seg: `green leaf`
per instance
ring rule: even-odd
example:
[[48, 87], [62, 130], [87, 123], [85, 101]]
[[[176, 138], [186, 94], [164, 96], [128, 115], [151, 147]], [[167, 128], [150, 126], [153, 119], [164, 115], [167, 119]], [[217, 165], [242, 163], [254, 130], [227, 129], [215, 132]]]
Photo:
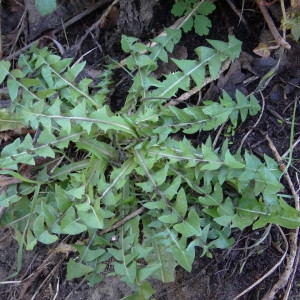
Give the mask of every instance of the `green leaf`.
[[236, 160], [232, 154], [231, 154], [229, 150], [227, 150], [225, 154], [224, 164], [233, 169], [240, 169], [245, 167], [246, 166], [242, 163]]
[[183, 217], [185, 217], [187, 210], [188, 206], [187, 205], [187, 201], [186, 194], [183, 188], [181, 188], [178, 192], [176, 199], [175, 205], [174, 207], [175, 211]]
[[23, 72], [19, 69], [14, 69], [10, 71], [10, 77], [14, 79], [23, 79], [24, 77], [24, 76]]
[[195, 15], [194, 25], [195, 31], [198, 35], [202, 36], [204, 35], [208, 35], [209, 33], [209, 31], [212, 26], [212, 24], [210, 20], [205, 16], [201, 15], [197, 15], [196, 17]]
[[214, 104], [210, 103], [205, 103], [206, 105], [203, 109], [203, 113], [212, 118], [213, 118], [211, 122], [206, 122], [208, 123], [205, 128], [205, 130], [208, 130], [215, 129], [220, 125], [226, 123], [227, 120], [234, 110], [234, 107], [224, 107], [220, 105], [217, 103]]
[[86, 278], [89, 283], [90, 287], [94, 287], [97, 283], [99, 283], [104, 280], [104, 277], [103, 272], [105, 271], [106, 267], [106, 265], [104, 264], [99, 264], [95, 270], [94, 268], [94, 272], [88, 275]]
[[131, 51], [132, 49], [132, 44], [136, 42], [137, 41], [139, 40], [137, 38], [129, 37], [125, 35], [122, 35], [121, 40], [121, 42], [122, 50], [127, 53]]
[[87, 227], [83, 224], [79, 223], [79, 218], [76, 218], [75, 211], [76, 210], [72, 207], [70, 207], [67, 211], [62, 219], [61, 218], [60, 224], [62, 232], [66, 233], [64, 234], [68, 234], [75, 235], [81, 233], [87, 230]]
[[70, 65], [73, 60], [73, 58], [68, 58], [62, 59], [59, 57], [58, 56], [59, 60], [56, 61], [51, 63], [51, 67], [52, 67], [54, 71], [60, 74], [61, 73]]
[[103, 227], [103, 220], [104, 220], [103, 216], [98, 208], [91, 205], [87, 202], [80, 204], [74, 206], [76, 207], [79, 216], [87, 226], [91, 228], [102, 229]]
[[202, 186], [202, 191], [204, 194], [204, 196], [199, 196], [198, 199], [199, 202], [204, 205], [209, 206], [213, 205], [213, 206], [217, 205], [221, 205], [221, 204], [223, 200], [223, 191], [219, 183], [216, 183], [214, 186], [214, 190], [212, 194], [211, 193], [211, 187], [210, 185], [203, 187]]
[[33, 231], [35, 236], [36, 236], [37, 240], [45, 244], [50, 244], [55, 242], [58, 238], [56, 235], [50, 234], [48, 230], [45, 225], [45, 219], [43, 215], [39, 215], [35, 220], [33, 227]]
[[164, 196], [168, 199], [171, 200], [177, 192], [180, 186], [182, 181], [180, 176], [177, 176], [166, 189], [166, 190], [163, 191]]
[[143, 206], [147, 208], [148, 209], [165, 209], [166, 207], [166, 203], [163, 201], [156, 201], [152, 202], [148, 202], [143, 204]]
[[171, 13], [175, 16], [178, 17], [184, 16], [183, 15], [187, 8], [186, 7], [182, 1], [176, 1], [172, 7]]
[[158, 58], [164, 62], [168, 63], [168, 56], [167, 51], [171, 53], [173, 52], [174, 46], [174, 45], [178, 43], [181, 37], [181, 30], [175, 29], [170, 29], [166, 28], [165, 30], [166, 34], [165, 36], [158, 36], [152, 40], [155, 43], [159, 43], [156, 45], [152, 46], [148, 48], [148, 51], [151, 52], [151, 57], [152, 57], [154, 61]]
[[56, 0], [35, 0], [35, 5], [37, 9], [40, 13], [43, 17], [44, 16], [53, 12], [56, 8]]
[[99, 248], [94, 250], [93, 250], [84, 245], [80, 245], [74, 244], [71, 246], [74, 247], [80, 253], [81, 261], [85, 262], [89, 262], [93, 261], [103, 255], [106, 251], [107, 250]]
[[[210, 1], [203, 1], [198, 8], [194, 13], [194, 14], [189, 16], [189, 17], [183, 25], [184, 32], [189, 32], [192, 28], [194, 24], [195, 32], [199, 34], [199, 35], [208, 34], [209, 29], [211, 26], [211, 22], [206, 16], [214, 11], [215, 5]], [[177, 17], [186, 16], [190, 14], [192, 9], [197, 5], [199, 5], [197, 1], [184, 1], [177, 0], [173, 6], [171, 11], [173, 15]]]
[[52, 89], [54, 85], [54, 82], [52, 76], [52, 71], [50, 67], [46, 65], [41, 68], [41, 74], [43, 78], [47, 84], [50, 89]]
[[221, 216], [219, 217], [215, 217], [214, 220], [216, 223], [222, 226], [226, 227], [230, 226], [232, 220], [232, 216]]
[[201, 87], [204, 81], [205, 77], [205, 65], [198, 62], [199, 61], [193, 60], [182, 60], [172, 59], [180, 69], [184, 72], [185, 76], [191, 75], [191, 76], [196, 83], [198, 87]]
[[275, 215], [275, 220], [271, 220], [276, 224], [277, 224], [286, 228], [294, 229], [300, 226], [300, 212], [296, 210], [296, 209], [289, 205], [281, 198], [279, 198], [279, 203], [282, 209], [282, 213], [277, 217]]
[[178, 221], [178, 217], [177, 213], [173, 212], [171, 214], [165, 215], [160, 216], [158, 219], [159, 220], [162, 222], [172, 224], [176, 223]]
[[174, 229], [178, 232], [182, 234], [183, 237], [197, 236], [201, 236], [202, 232], [201, 231], [200, 224], [200, 220], [199, 216], [195, 210], [193, 209], [192, 208], [189, 212], [188, 217], [186, 220], [181, 223], [174, 225]]
[[220, 168], [223, 164], [223, 163], [220, 159], [217, 154], [216, 154], [209, 148], [204, 144], [202, 144], [203, 160], [203, 161], [207, 163], [201, 167], [201, 170], [216, 170]]
[[144, 182], [136, 183], [136, 187], [137, 186], [141, 187], [144, 192], [149, 193], [152, 191], [153, 191], [153, 187], [154, 187], [152, 182], [149, 180], [148, 180]]
[[[82, 199], [82, 198], [85, 193], [85, 186], [83, 185], [75, 188], [72, 188], [67, 191], [66, 190], [66, 194], [78, 199]], [[87, 204], [88, 206], [88, 203], [84, 203]]]
[[250, 96], [250, 103], [249, 114], [252, 116], [256, 115], [261, 109], [261, 106], [260, 106], [258, 101], [254, 95], [252, 93]]
[[181, 72], [174, 72], [174, 73], [166, 75], [164, 80], [160, 87], [149, 93], [149, 98], [157, 97], [166, 98], [170, 98], [174, 96], [176, 96], [177, 91], [180, 89], [187, 91], [189, 90], [190, 82], [189, 76], [185, 75]]
[[128, 300], [137, 300], [146, 299], [150, 299], [150, 298], [155, 292], [152, 287], [150, 283], [146, 281], [144, 281], [139, 285], [138, 286], [138, 292], [135, 293], [125, 298]]
[[121, 279], [127, 283], [132, 283], [135, 281], [136, 277], [136, 273], [137, 269], [136, 262], [131, 263], [129, 266], [124, 265], [126, 264], [116, 263], [117, 262], [113, 263], [114, 269], [116, 273], [116, 274], [121, 275]]
[[164, 164], [166, 165], [161, 169], [156, 172], [152, 175], [154, 180], [155, 180], [157, 186], [159, 186], [165, 182], [166, 180], [169, 168], [169, 165], [168, 164]]
[[[123, 96], [127, 101], [121, 112], [113, 113], [108, 104], [113, 85], [113, 71], [117, 62], [111, 63], [99, 76], [100, 84], [95, 84], [89, 79], [75, 80], [84, 68], [85, 62], [71, 66], [71, 59], [62, 59], [45, 48], [33, 47], [28, 54], [19, 56], [18, 69], [10, 71], [10, 62], [0, 62], [0, 81], [8, 88], [10, 97], [14, 100], [10, 110], [0, 112], [1, 130], [9, 125], [19, 130], [23, 126], [37, 130], [36, 138], [29, 134], [24, 137], [15, 139], [2, 149], [0, 159], [1, 175], [12, 176], [23, 181], [18, 187], [11, 185], [0, 196], [0, 206], [9, 207], [1, 221], [4, 226], [9, 225], [14, 227], [19, 242], [24, 236], [26, 249], [32, 249], [38, 242], [53, 243], [59, 234], [84, 235], [83, 244], [73, 246], [79, 251], [78, 261], [71, 260], [68, 265], [68, 279], [85, 276], [92, 285], [104, 279], [102, 273], [108, 263], [113, 261], [115, 272], [135, 290], [132, 299], [146, 299], [152, 296], [153, 288], [145, 281], [150, 277], [167, 282], [174, 280], [177, 264], [191, 272], [196, 246], [203, 249], [202, 255], [211, 256], [210, 248], [230, 248], [233, 243], [231, 228], [243, 229], [248, 226], [259, 228], [269, 224], [276, 224], [290, 228], [299, 227], [300, 214], [279, 197], [281, 173], [276, 162], [267, 156], [263, 160], [239, 149], [236, 154], [230, 152], [228, 139], [215, 148], [211, 138], [199, 146], [192, 138], [203, 131], [208, 131], [207, 136], [214, 136], [213, 131], [230, 120], [229, 128], [233, 133], [239, 121], [257, 113], [260, 107], [254, 95], [248, 97], [237, 91], [234, 100], [224, 91], [218, 101], [204, 100], [200, 106], [164, 106], [165, 98], [176, 97], [196, 85], [201, 88], [206, 77], [217, 78], [224, 62], [239, 56], [241, 43], [232, 36], [225, 42], [208, 40], [212, 47], [201, 46], [195, 49], [196, 57], [192, 60], [173, 60], [180, 70], [157, 80], [151, 75], [159, 60], [166, 61], [181, 37], [181, 30], [166, 29], [166, 35], [156, 37], [149, 48], [134, 38], [122, 36], [122, 47], [130, 55], [126, 63], [132, 79], [128, 93]], [[204, 35], [211, 25], [206, 16], [215, 8], [212, 2], [205, 0], [185, 25], [185, 31], [194, 26], [197, 32]], [[195, 1], [178, 0], [174, 7], [187, 16], [200, 1]], [[34, 180], [26, 178], [17, 172], [22, 164], [34, 166]], [[136, 207], [145, 207], [143, 211], [132, 218]], [[41, 192], [35, 188], [36, 182], [43, 183]], [[118, 222], [129, 218], [121, 227]], [[30, 222], [25, 221], [30, 214]]]
[[20, 84], [26, 87], [27, 88], [36, 87], [40, 85], [40, 80], [36, 78], [23, 78], [20, 80]]
[[139, 55], [137, 61], [136, 60], [137, 65], [141, 68], [146, 67], [148, 67], [152, 65], [156, 66], [156, 63], [147, 55]]
[[67, 277], [66, 275], [67, 280], [71, 280], [77, 278], [79, 278], [88, 274], [92, 272], [94, 269], [90, 266], [77, 262], [72, 258], [70, 259], [69, 260], [67, 266]]
[[2, 192], [0, 195], [0, 206], [5, 207], [9, 207], [9, 205], [17, 202], [22, 199], [21, 197], [16, 194], [16, 191], [12, 194], [9, 193], [9, 189], [7, 192]]
[[198, 12], [204, 15], [208, 15], [212, 13], [215, 9], [216, 8], [215, 4], [214, 4], [210, 1], [206, 1], [199, 7]]
[[[239, 228], [240, 230], [244, 230], [244, 229], [252, 224], [253, 224], [254, 219], [252, 218], [248, 218], [241, 217], [237, 214], [236, 214], [232, 217], [230, 216], [232, 224], [232, 228]], [[225, 223], [229, 224], [229, 220], [228, 216], [224, 216], [224, 219], [222, 220], [221, 218], [221, 223], [223, 221], [225, 221]]]
[[114, 248], [107, 248], [107, 250], [116, 260], [121, 261], [122, 261], [123, 257], [123, 253], [124, 254], [122, 250], [118, 250]]
[[207, 41], [217, 50], [222, 54], [223, 61], [224, 59], [225, 61], [225, 56], [229, 56], [230, 59], [233, 60], [239, 57], [241, 49], [242, 43], [242, 42], [237, 39], [232, 35], [229, 35], [228, 38], [228, 43], [222, 41], [216, 40], [212, 40], [208, 39]]
[[194, 22], [193, 18], [188, 18], [184, 24], [183, 24], [182, 28], [185, 33], [186, 33], [192, 30], [193, 26], [194, 26]]
[[219, 215], [226, 215], [233, 216], [234, 214], [234, 207], [232, 201], [229, 197], [227, 197], [224, 202], [223, 202], [221, 206], [218, 207], [218, 211]]
[[282, 185], [273, 173], [266, 167], [261, 167], [258, 171], [255, 180], [255, 185], [254, 189], [256, 196], [260, 193], [269, 194], [274, 194], [278, 192], [279, 192], [282, 187]]
[[145, 258], [148, 264], [148, 265], [159, 264], [160, 266], [157, 271], [153, 271], [151, 277], [161, 280], [163, 282], [173, 282], [175, 279], [175, 269], [176, 265], [177, 265], [175, 261], [174, 256], [170, 251], [170, 242], [166, 241], [163, 237], [158, 237], [154, 236], [151, 238], [145, 239], [143, 243], [144, 247], [149, 246], [153, 247], [153, 251], [150, 252]]
[[20, 129], [25, 126], [24, 125], [22, 121], [22, 115], [21, 115], [4, 110], [0, 110], [0, 132], [2, 131], [11, 130]]
[[10, 97], [13, 102], [16, 98], [17, 98], [20, 85], [20, 84], [17, 80], [13, 79], [10, 79], [10, 77], [7, 81], [7, 85], [9, 92]]
[[268, 213], [269, 214], [261, 214], [256, 222], [252, 225], [253, 230], [264, 227], [265, 225], [270, 223], [285, 227], [285, 228], [294, 229], [299, 227], [300, 225], [300, 212], [298, 211], [294, 208], [290, 206], [281, 198], [279, 198], [279, 202], [281, 209], [281, 210], [272, 214]]
[[75, 64], [70, 68], [69, 68], [67, 72], [68, 78], [72, 83], [75, 79], [80, 73], [84, 68], [86, 64], [86, 62], [82, 62], [80, 63]]
[[99, 129], [105, 132], [108, 130], [114, 130], [118, 131], [126, 132], [134, 136], [136, 136], [136, 134], [134, 130], [131, 125], [124, 118], [120, 116], [115, 116], [110, 112], [109, 111], [109, 107], [105, 106], [104, 107], [92, 113], [91, 113], [90, 117], [93, 118], [92, 120], [88, 119], [86, 121], [92, 122], [96, 123], [94, 124], [99, 127]]
[[29, 250], [33, 250], [37, 243], [37, 239], [34, 236], [31, 230], [29, 229], [27, 229], [26, 236], [26, 250], [31, 251]]
[[195, 258], [195, 251], [194, 246], [195, 248], [195, 242], [191, 242], [187, 248], [186, 249], [182, 249], [179, 245], [181, 244], [180, 241], [177, 247], [173, 246], [172, 249], [176, 260], [183, 268], [189, 272], [191, 272], [193, 263]]
[[2, 60], [0, 62], [0, 82], [1, 84], [9, 73], [10, 66], [11, 66], [10, 62]]
[[49, 205], [42, 201], [41, 203], [41, 207], [43, 215], [45, 219], [45, 223], [46, 223], [48, 227], [50, 227], [57, 222], [58, 216], [55, 212], [53, 208]]
[[44, 146], [46, 147], [41, 147], [36, 149], [35, 151], [36, 155], [38, 155], [42, 157], [43, 157], [55, 158], [55, 153], [51, 147], [50, 147]]
[[148, 266], [142, 268], [137, 271], [137, 276], [139, 280], [139, 281], [143, 281], [149, 277], [155, 272], [160, 269], [161, 265], [162, 264], [155, 264], [155, 263]]
[[55, 193], [56, 197], [55, 198], [58, 208], [60, 212], [65, 212], [69, 209], [72, 204], [72, 202], [69, 198], [64, 190], [57, 184], [55, 186]]
[[232, 246], [234, 243], [234, 239], [229, 237], [231, 233], [231, 229], [228, 227], [226, 227], [221, 230], [215, 230], [215, 231], [218, 236], [218, 238], [212, 242], [217, 248], [222, 249], [226, 249], [232, 247]]

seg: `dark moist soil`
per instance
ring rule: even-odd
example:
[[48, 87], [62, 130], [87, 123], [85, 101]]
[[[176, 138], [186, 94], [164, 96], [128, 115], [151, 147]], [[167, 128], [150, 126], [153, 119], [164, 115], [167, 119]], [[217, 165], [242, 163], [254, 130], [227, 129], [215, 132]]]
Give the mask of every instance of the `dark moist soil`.
[[[230, 250], [213, 250], [213, 258], [200, 257], [201, 251], [197, 252], [192, 272], [190, 274], [178, 266], [175, 283], [163, 284], [154, 280], [152, 282], [158, 300], [206, 299], [225, 300], [232, 299], [269, 271], [280, 259], [282, 254], [276, 245], [283, 245], [276, 228], [272, 228], [268, 238], [254, 251], [246, 246], [251, 245], [263, 235], [264, 228], [253, 232], [249, 229], [243, 232], [235, 231], [233, 234], [237, 242]], [[17, 271], [17, 261], [18, 245], [10, 228], [0, 230], [0, 282], [9, 280], [22, 282], [0, 285], [0, 299], [73, 299], [119, 299], [130, 294], [130, 289], [116, 277], [105, 278], [100, 284], [90, 288], [84, 279], [66, 281], [66, 260], [73, 255], [67, 251], [55, 251], [57, 244], [49, 246], [39, 244], [32, 252], [23, 251], [22, 267], [18, 275], [9, 279], [7, 277]], [[260, 121], [242, 146], [258, 156], [273, 155], [265, 139], [265, 134], [269, 135], [281, 155], [289, 149], [291, 126], [294, 104], [300, 93], [300, 49], [297, 43], [291, 41], [292, 49], [287, 52], [276, 75], [262, 92], [256, 95], [260, 102], [265, 101], [265, 108]], [[276, 62], [276, 53], [272, 53], [270, 58], [263, 59], [253, 54], [253, 49], [259, 44], [261, 31], [266, 27], [263, 19], [253, 0], [245, 1], [244, 16], [248, 24], [248, 30], [225, 1], [216, 1], [217, 8], [211, 17], [212, 25], [208, 38], [226, 41], [229, 31], [242, 41], [248, 63], [243, 65], [235, 80], [229, 78], [224, 88], [229, 94], [238, 89], [249, 94], [256, 88], [260, 80]], [[76, 43], [84, 33], [102, 14], [104, 10], [98, 9], [66, 29], [66, 32], [58, 31], [56, 39], [69, 50], [68, 55], [78, 58], [93, 48], [98, 48], [84, 57], [90, 67], [100, 69], [104, 63], [108, 61], [107, 55], [118, 60], [125, 57], [120, 46], [120, 36], [126, 30], [115, 24], [107, 24], [104, 28], [93, 30], [93, 36], [89, 35], [81, 45], [76, 48]], [[151, 20], [146, 28], [139, 29], [137, 36], [143, 41], [153, 38], [165, 27], [172, 25], [176, 19], [169, 13], [174, 1], [160, 0], [155, 7]], [[12, 45], [10, 35], [14, 34], [23, 11], [12, 7], [12, 1], [2, 1], [3, 12], [1, 16], [4, 42], [4, 59]], [[112, 110], [118, 110], [124, 102], [126, 93], [131, 83], [130, 79], [125, 72], [117, 71], [114, 75], [116, 87], [110, 99]], [[284, 263], [268, 278], [240, 299], [261, 299], [279, 278], [284, 268]], [[194, 48], [207, 44], [206, 39], [192, 32], [184, 34], [179, 46], [186, 46], [189, 59], [195, 58]], [[231, 139], [233, 152], [239, 147], [242, 139], [257, 121], [258, 116], [248, 119], [239, 126]], [[300, 146], [294, 148], [291, 172], [292, 179], [296, 187], [299, 171]], [[33, 24], [29, 13], [26, 20], [27, 24], [20, 33], [20, 37], [17, 47], [23, 46], [30, 42], [30, 30], [29, 25]], [[217, 81], [209, 87], [205, 87], [201, 92], [201, 98], [217, 98], [220, 92]], [[297, 271], [289, 298], [291, 300], [300, 299], [300, 275]], [[294, 140], [300, 137], [300, 117], [298, 104], [295, 121]], [[248, 85], [243, 84], [243, 80], [254, 75], [258, 77]], [[75, 1], [71, 1], [73, 6], [68, 7], [69, 14], [77, 15], [72, 9], [79, 4]], [[191, 137], [199, 143], [205, 140], [205, 136]], [[193, 104], [197, 102], [199, 94], [188, 101]], [[285, 291], [279, 291], [275, 299], [281, 299]], [[126, 29], [134, 31], [137, 26], [130, 27], [130, 19]], [[66, 8], [66, 1], [58, 1], [62, 8]], [[241, 1], [231, 1], [237, 3], [238, 8]], [[32, 35], [42, 35], [35, 31]], [[127, 4], [128, 0], [120, 0]], [[54, 45], [48, 44], [55, 50]], [[290, 193], [286, 189], [283, 193]], [[223, 134], [227, 133], [225, 128]]]

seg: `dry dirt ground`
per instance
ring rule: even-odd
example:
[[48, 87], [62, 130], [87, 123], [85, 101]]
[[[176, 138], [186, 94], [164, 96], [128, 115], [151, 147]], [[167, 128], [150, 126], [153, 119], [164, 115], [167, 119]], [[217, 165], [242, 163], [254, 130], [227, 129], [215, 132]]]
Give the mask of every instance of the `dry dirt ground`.
[[[58, 9], [53, 15], [42, 18], [35, 10], [32, 0], [3, 1], [1, 17], [3, 58], [14, 60], [18, 55], [19, 51], [42, 36], [39, 43], [59, 50], [52, 41], [57, 40], [66, 50], [65, 56], [80, 58], [83, 54], [91, 69], [100, 69], [107, 55], [119, 60], [124, 57], [119, 44], [121, 34], [136, 35], [143, 41], [155, 37], [163, 28], [174, 24], [175, 18], [170, 14], [173, 0], [149, 1], [145, 7], [137, 5], [138, 1], [128, 0], [121, 0], [116, 4], [114, 12], [103, 22], [89, 31], [88, 29], [101, 17], [104, 11], [113, 1], [74, 1], [58, 1]], [[263, 235], [264, 230], [235, 232], [236, 243], [231, 250], [213, 251], [214, 259], [196, 257], [191, 274], [178, 267], [175, 283], [166, 284], [153, 281], [157, 300], [173, 299], [206, 299], [225, 300], [232, 299], [260, 278], [276, 264], [283, 255], [277, 246], [281, 243], [277, 230], [272, 228], [269, 235], [258, 248], [248, 250], [247, 245], [252, 244]], [[130, 293], [130, 289], [116, 278], [108, 278], [91, 289], [84, 279], [69, 281], [65, 279], [68, 254], [54, 251], [55, 245], [50, 246], [38, 245], [33, 252], [23, 252], [21, 271], [14, 277], [6, 278], [17, 270], [18, 252], [18, 245], [10, 228], [2, 228], [0, 232], [0, 294], [0, 299], [79, 299], [120, 299]], [[215, 1], [217, 8], [211, 17], [213, 25], [208, 38], [226, 40], [229, 32], [235, 34], [243, 43], [243, 54], [238, 61], [239, 66], [231, 69], [232, 75], [225, 75], [201, 93], [204, 98], [217, 98], [220, 86], [231, 93], [238, 88], [245, 93], [251, 93], [256, 87], [261, 77], [276, 64], [276, 52], [271, 52], [271, 56], [264, 59], [252, 53], [261, 40], [261, 33], [267, 29], [263, 18], [253, 0], [245, 1], [243, 16], [247, 24], [243, 24], [225, 0]], [[300, 89], [300, 47], [296, 42], [290, 41], [292, 48], [287, 51], [276, 75], [257, 98], [266, 104], [259, 124], [243, 145], [257, 155], [273, 155], [265, 138], [265, 133], [269, 135], [281, 155], [289, 148], [292, 115], [295, 101], [299, 101]], [[268, 278], [240, 299], [261, 299], [280, 277], [285, 266], [284, 262]], [[185, 35], [179, 45], [186, 48], [188, 58], [193, 58], [195, 47], [205, 44], [205, 39], [192, 32]], [[116, 110], [122, 105], [128, 84], [125, 78], [111, 97], [111, 107]], [[257, 120], [257, 116], [248, 120], [238, 128], [231, 142], [238, 147], [241, 139]], [[300, 168], [300, 150], [299, 145], [294, 148], [291, 176], [296, 188], [299, 188], [297, 178]], [[300, 299], [300, 273], [296, 272], [288, 299], [293, 300]], [[298, 140], [300, 133], [300, 116], [298, 103], [295, 122], [294, 140]], [[70, 26], [65, 26], [69, 20], [77, 16], [79, 20]], [[116, 83], [125, 76], [121, 71], [115, 74]], [[244, 80], [253, 76], [258, 76], [253, 81], [246, 85]], [[276, 299], [282, 299], [285, 291], [278, 292]], [[233, 1], [239, 10], [243, 1]], [[16, 281], [15, 283], [1, 284], [1, 281]], [[273, 9], [273, 19], [278, 11], [278, 7]], [[81, 15], [86, 9], [90, 10], [86, 16]], [[88, 36], [81, 39], [88, 30]]]

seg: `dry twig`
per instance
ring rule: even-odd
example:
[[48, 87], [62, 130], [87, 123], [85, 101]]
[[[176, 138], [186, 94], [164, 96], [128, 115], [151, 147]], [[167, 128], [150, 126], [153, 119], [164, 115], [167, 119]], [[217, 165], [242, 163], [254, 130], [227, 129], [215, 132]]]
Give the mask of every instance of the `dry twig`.
[[61, 267], [61, 265], [63, 261], [63, 259], [62, 259], [57, 263], [55, 264], [53, 268], [52, 268], [50, 272], [39, 286], [35, 291], [35, 292], [31, 299], [32, 300], [36, 299], [36, 296], [37, 298], [39, 291], [40, 293], [40, 290], [46, 286], [47, 282], [50, 282], [50, 280], [54, 275], [54, 274], [57, 270], [60, 265]]
[[[278, 119], [284, 123], [288, 125], [293, 125], [293, 123], [292, 122], [285, 119], [277, 112], [274, 110], [268, 107], [266, 109], [274, 116]], [[295, 122], [294, 125], [300, 126], [300, 123]]]
[[145, 207], [141, 207], [138, 209], [126, 216], [124, 218], [117, 222], [115, 224], [108, 228], [100, 231], [99, 234], [99, 235], [103, 235], [104, 234], [112, 231], [121, 226], [131, 219], [145, 211]]
[[[192, 88], [190, 91], [183, 94], [179, 97], [177, 99], [173, 99], [167, 103], [166, 103], [165, 107], [176, 105], [187, 100], [192, 96], [198, 92], [204, 87], [215, 80], [210, 77], [207, 77], [201, 87], [195, 86], [197, 87]], [[226, 61], [225, 61], [219, 72], [219, 76], [228, 69], [232, 61], [228, 60]]]
[[285, 294], [283, 300], [287, 300], [289, 299], [289, 295], [291, 290], [294, 279], [297, 269], [298, 263], [299, 265], [300, 248], [298, 247], [295, 261], [293, 271], [289, 279], [289, 283], [287, 288], [285, 292]]
[[256, 0], [256, 2], [260, 10], [263, 15], [265, 20], [268, 25], [269, 29], [271, 32], [277, 44], [284, 47], [284, 48], [289, 49], [291, 48], [291, 45], [281, 36], [276, 27], [271, 17], [267, 8], [268, 5], [271, 5], [267, 2], [263, 0]]
[[276, 225], [276, 226], [280, 232], [284, 240], [286, 249], [283, 255], [279, 261], [265, 274], [258, 280], [242, 292], [235, 297], [234, 296], [233, 300], [237, 300], [238, 299], [250, 291], [255, 287], [269, 276], [281, 265], [285, 258], [287, 254], [288, 248], [288, 242], [285, 236], [283, 231], [282, 231], [281, 227]]
[[[242, 22], [245, 27], [246, 28], [248, 32], [252, 32], [251, 31], [244, 17], [243, 16], [243, 15], [236, 7], [234, 3], [230, 0], [226, 0], [228, 4], [234, 12], [239, 18], [239, 22]], [[244, 6], [244, 2], [243, 0], [243, 4]]]
[[[72, 51], [68, 50], [73, 53], [72, 54], [72, 56], [76, 56], [78, 50], [80, 49], [81, 45], [83, 42], [91, 32], [92, 31], [96, 29], [100, 24], [104, 22], [111, 10], [119, 1], [120, 0], [114, 0], [110, 5], [105, 11], [102, 15], [100, 19], [96, 21], [93, 25], [88, 28], [84, 34], [79, 40], [71, 49], [75, 51], [72, 52]], [[66, 24], [65, 25], [66, 27]]]
[[[62, 24], [55, 29], [53, 30], [53, 34], [55, 34], [61, 30], [66, 28], [75, 23], [95, 10], [100, 8], [103, 7], [108, 4], [112, 0], [103, 0], [97, 2], [92, 6], [87, 9], [81, 13], [72, 18], [63, 24]], [[27, 45], [15, 52], [4, 58], [7, 60], [10, 60], [17, 57], [38, 42], [41, 37], [36, 40], [32, 41], [31, 43]], [[102, 18], [100, 18], [97, 22], [92, 25], [87, 31], [86, 37], [90, 31], [94, 29], [99, 25], [102, 20]], [[114, 0], [113, 4], [118, 2], [120, 0]]]

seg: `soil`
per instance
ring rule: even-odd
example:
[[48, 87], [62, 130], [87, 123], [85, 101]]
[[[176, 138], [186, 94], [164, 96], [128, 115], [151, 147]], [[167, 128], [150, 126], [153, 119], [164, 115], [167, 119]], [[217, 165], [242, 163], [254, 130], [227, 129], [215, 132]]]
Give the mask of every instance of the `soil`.
[[[49, 34], [67, 50], [63, 55], [77, 59], [83, 56], [92, 70], [99, 70], [109, 57], [119, 60], [125, 57], [120, 46], [120, 34], [130, 34], [139, 38], [144, 42], [154, 37], [165, 27], [172, 25], [176, 20], [170, 13], [174, 0], [148, 0], [146, 4], [136, 1], [120, 0], [113, 15], [108, 16], [105, 22], [96, 28], [79, 44], [80, 39], [89, 27], [99, 20], [105, 9], [113, 1], [98, 1], [105, 3], [64, 30], [60, 28], [60, 24], [94, 6], [97, 1], [59, 1], [57, 12], [43, 19], [32, 7], [32, 0], [16, 1], [2, 1], [1, 20], [2, 24], [3, 58], [15, 59], [14, 53], [38, 38]], [[188, 273], [178, 266], [175, 282], [166, 284], [153, 280], [152, 284], [156, 292], [155, 298], [159, 300], [200, 299], [225, 300], [232, 299], [260, 278], [280, 260], [282, 254], [276, 245], [282, 244], [277, 229], [272, 228], [266, 240], [260, 244], [260, 249], [247, 249], [247, 245], [256, 241], [263, 235], [264, 229], [254, 231], [235, 232], [234, 236], [237, 241], [231, 250], [213, 250], [213, 258], [200, 257], [201, 253], [197, 253], [192, 272]], [[54, 250], [57, 244], [47, 246], [39, 244], [33, 251], [23, 251], [21, 270], [15, 277], [7, 278], [18, 270], [18, 243], [14, 240], [11, 228], [2, 228], [0, 233], [0, 299], [73, 299], [119, 299], [130, 294], [130, 289], [116, 277], [105, 278], [100, 284], [90, 287], [84, 279], [66, 281], [66, 264], [70, 254]], [[252, 0], [245, 1], [243, 16], [248, 25], [244, 25], [226, 1], [214, 1], [217, 7], [211, 17], [212, 25], [208, 38], [226, 41], [230, 32], [243, 42], [243, 53], [235, 66], [216, 81], [201, 91], [201, 98], [215, 99], [223, 88], [231, 95], [237, 88], [245, 94], [253, 92], [257, 87], [261, 78], [277, 63], [276, 57], [277, 51], [272, 50], [269, 57], [262, 58], [254, 54], [253, 50], [259, 45], [261, 33], [267, 28], [265, 22], [259, 10]], [[280, 154], [285, 153], [289, 148], [292, 119], [295, 101], [299, 101], [300, 89], [300, 47], [297, 42], [290, 40], [291, 50], [285, 52], [278, 71], [274, 77], [256, 97], [266, 105], [259, 123], [247, 138], [243, 146], [258, 156], [273, 155], [265, 138], [266, 133], [271, 138]], [[118, 71], [115, 75], [116, 88], [111, 96], [111, 108], [117, 111], [122, 106], [130, 81], [125, 72]], [[264, 281], [240, 299], [260, 299], [279, 279], [285, 266], [283, 264]], [[207, 44], [206, 40], [192, 31], [184, 35], [179, 45], [185, 47], [189, 59], [195, 57], [194, 48]], [[231, 141], [235, 150], [239, 147], [244, 136], [258, 120], [258, 116], [248, 119], [238, 127]], [[291, 175], [295, 188], [299, 188], [298, 178], [300, 170], [300, 145], [294, 147]], [[300, 273], [296, 272], [288, 300], [300, 299]], [[299, 104], [296, 111], [294, 134], [294, 140], [299, 139], [300, 129]], [[46, 37], [39, 42], [58, 51], [54, 44]], [[283, 290], [276, 294], [277, 299], [282, 299], [285, 291]], [[231, 1], [240, 9], [241, 1]], [[26, 6], [32, 8], [27, 14], [23, 13]], [[189, 100], [193, 103], [197, 102], [199, 95]], [[16, 281], [9, 284], [1, 284], [7, 280]], [[196, 137], [199, 143], [206, 137]], [[276, 7], [271, 14], [275, 20]], [[245, 84], [245, 79], [249, 79], [250, 84]]]

